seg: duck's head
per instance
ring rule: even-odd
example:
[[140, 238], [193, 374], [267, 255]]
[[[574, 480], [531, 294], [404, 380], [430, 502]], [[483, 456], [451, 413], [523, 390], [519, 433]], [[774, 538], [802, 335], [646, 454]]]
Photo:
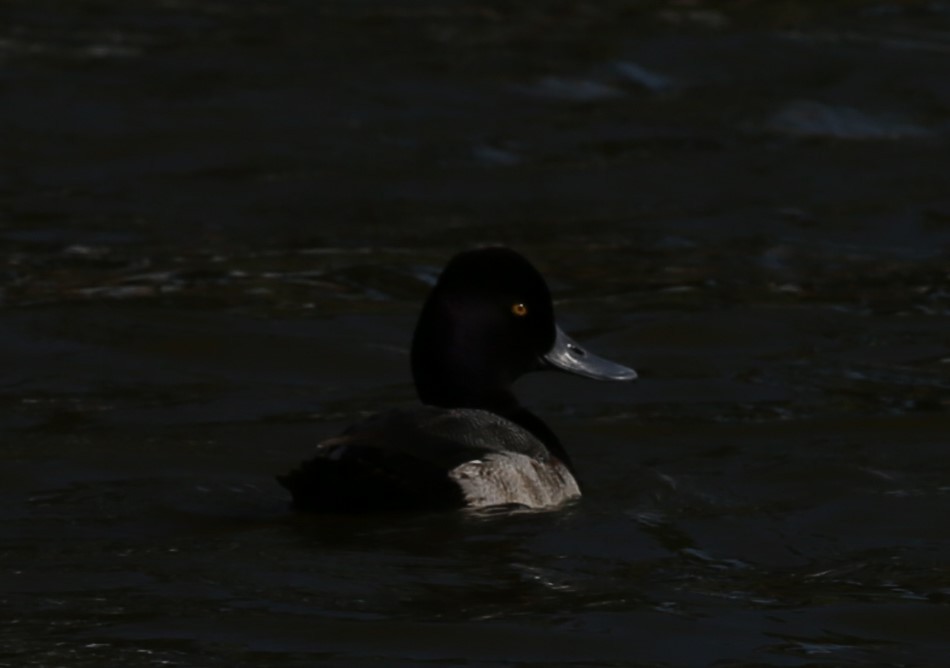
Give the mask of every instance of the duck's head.
[[510, 391], [511, 383], [529, 371], [553, 369], [600, 380], [631, 380], [637, 377], [634, 370], [594, 355], [566, 335], [556, 324], [550, 292], [542, 276], [524, 257], [507, 248], [490, 247], [460, 253], [449, 262], [423, 307], [415, 332], [412, 348], [412, 370], [417, 390], [423, 403], [446, 407], [474, 407], [503, 411], [517, 405]]

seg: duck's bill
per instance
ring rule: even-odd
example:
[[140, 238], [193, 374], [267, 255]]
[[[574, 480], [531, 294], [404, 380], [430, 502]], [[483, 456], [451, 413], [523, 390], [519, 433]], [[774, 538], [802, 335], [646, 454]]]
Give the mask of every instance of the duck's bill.
[[632, 369], [592, 354], [557, 327], [555, 341], [551, 350], [542, 357], [543, 362], [547, 367], [598, 380], [608, 380], [625, 381], [637, 378], [637, 373]]

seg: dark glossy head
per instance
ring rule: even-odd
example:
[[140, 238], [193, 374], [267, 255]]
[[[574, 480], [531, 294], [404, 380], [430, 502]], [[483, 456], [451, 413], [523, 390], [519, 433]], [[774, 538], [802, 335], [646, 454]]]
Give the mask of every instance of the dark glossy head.
[[633, 370], [592, 355], [564, 334], [556, 325], [550, 293], [544, 279], [526, 259], [510, 249], [493, 247], [459, 253], [446, 267], [423, 307], [415, 333], [412, 349], [412, 370], [418, 393], [423, 403], [446, 407], [476, 407], [503, 412], [517, 405], [510, 391], [511, 384], [524, 373], [544, 369], [557, 369], [592, 378], [608, 380], [631, 380], [637, 376]]

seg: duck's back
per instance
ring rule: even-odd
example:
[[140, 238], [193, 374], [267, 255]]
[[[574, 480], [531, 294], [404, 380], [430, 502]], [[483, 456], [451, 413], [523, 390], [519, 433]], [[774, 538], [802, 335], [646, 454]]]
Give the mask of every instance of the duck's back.
[[473, 409], [447, 409], [425, 406], [411, 409], [399, 409], [371, 417], [319, 445], [313, 458], [279, 480], [292, 494], [295, 506], [303, 510], [342, 512], [477, 507], [516, 504], [537, 508], [556, 505], [581, 494], [572, 473], [530, 431], [492, 412]]

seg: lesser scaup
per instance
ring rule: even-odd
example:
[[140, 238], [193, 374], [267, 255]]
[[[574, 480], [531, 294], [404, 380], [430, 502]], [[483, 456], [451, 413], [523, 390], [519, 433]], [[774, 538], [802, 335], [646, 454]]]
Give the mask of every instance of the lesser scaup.
[[581, 494], [570, 459], [558, 439], [542, 420], [520, 405], [510, 386], [524, 373], [551, 368], [600, 380], [633, 380], [635, 371], [587, 352], [556, 325], [549, 289], [539, 272], [522, 256], [508, 248], [490, 247], [459, 253], [449, 262], [422, 308], [412, 343], [411, 364], [415, 387], [424, 406], [383, 413], [362, 421], [318, 445], [315, 456], [278, 480], [291, 492], [295, 508], [308, 511], [348, 512], [476, 507], [517, 504], [532, 508], [554, 506]]

